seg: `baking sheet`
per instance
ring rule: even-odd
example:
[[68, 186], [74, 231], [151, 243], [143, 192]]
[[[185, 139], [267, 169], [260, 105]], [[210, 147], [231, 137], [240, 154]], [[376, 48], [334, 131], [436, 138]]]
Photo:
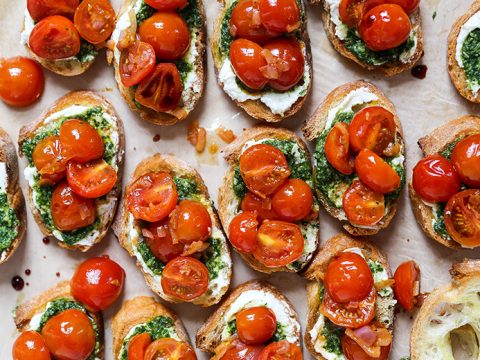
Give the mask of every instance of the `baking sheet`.
[[[285, 120], [281, 125], [299, 132], [303, 123], [333, 88], [346, 82], [362, 79], [370, 81], [383, 90], [396, 106], [403, 124], [408, 155], [407, 159], [408, 179], [421, 154], [416, 142], [422, 136], [447, 121], [465, 114], [478, 114], [480, 108], [469, 103], [458, 95], [449, 80], [446, 61], [447, 36], [455, 19], [466, 11], [470, 4], [469, 0], [455, 1], [422, 0], [421, 8], [424, 27], [425, 55], [421, 62], [429, 67], [425, 80], [417, 80], [409, 72], [390, 79], [369, 73], [337, 54], [330, 45], [323, 30], [320, 8], [308, 6], [308, 27], [312, 43], [314, 80], [312, 92], [303, 109], [295, 117]], [[172, 153], [194, 165], [204, 178], [213, 199], [217, 200], [217, 191], [226, 167], [220, 154], [211, 154], [207, 151], [199, 157], [186, 139], [188, 122], [199, 119], [201, 125], [213, 131], [220, 125], [233, 130], [237, 133], [257, 123], [236, 107], [217, 85], [214, 75], [212, 59], [208, 50], [208, 81], [205, 94], [198, 107], [187, 121], [170, 128], [152, 126], [141, 121], [124, 103], [116, 87], [113, 76], [113, 69], [107, 67], [103, 51], [87, 74], [74, 78], [65, 78], [46, 72], [46, 91], [40, 102], [25, 110], [15, 110], [0, 103], [0, 123], [16, 143], [20, 127], [35, 119], [53, 102], [68, 91], [80, 89], [94, 89], [111, 101], [124, 122], [126, 133], [126, 161], [124, 181], [128, 178], [139, 160], [157, 152]], [[11, 314], [16, 305], [62, 280], [69, 279], [78, 263], [91, 256], [107, 254], [123, 266], [127, 274], [125, 290], [121, 299], [104, 313], [105, 323], [106, 359], [112, 359], [110, 325], [113, 314], [118, 311], [123, 301], [138, 295], [154, 295], [147, 287], [139, 270], [111, 233], [103, 241], [87, 254], [72, 252], [60, 248], [53, 242], [46, 246], [42, 241], [42, 236], [28, 209], [28, 225], [27, 236], [11, 260], [0, 267], [0, 359], [11, 359], [11, 347], [17, 335]], [[448, 270], [452, 262], [467, 257], [480, 257], [479, 251], [452, 251], [426, 238], [415, 221], [405, 188], [401, 199], [398, 213], [389, 229], [374, 237], [375, 243], [388, 254], [392, 268], [411, 257], [421, 265], [423, 291], [427, 291], [449, 280]], [[294, 274], [279, 274], [268, 276], [255, 272], [246, 266], [235, 253], [233, 287], [251, 279], [265, 279], [277, 286], [293, 303], [304, 328], [306, 321], [305, 281]], [[19, 42], [26, 0], [0, 0], [0, 57], [6, 57], [27, 54]], [[215, 308], [201, 309], [189, 304], [170, 305], [181, 317], [192, 339], [203, 322]], [[398, 359], [409, 354], [408, 341], [412, 319], [408, 314], [399, 313], [395, 327], [394, 346], [390, 359]], [[320, 214], [320, 237], [324, 241], [341, 230], [338, 222], [332, 219], [322, 210]], [[212, 34], [213, 21], [221, 6], [213, 0], [205, 0], [208, 22], [208, 33]], [[14, 275], [21, 275], [27, 284], [21, 292], [14, 291], [10, 283]], [[27, 186], [22, 174], [21, 184], [25, 194]], [[199, 359], [208, 359], [206, 355], [197, 350]], [[121, 1], [113, 0], [113, 6], [118, 9]], [[224, 146], [222, 142], [209, 136], [210, 142], [215, 141]], [[305, 350], [304, 359], [311, 359], [310, 354]], [[31, 275], [25, 276], [25, 269], [31, 269]], [[153, 139], [157, 134], [161, 137], [157, 143]], [[22, 159], [20, 163], [21, 170], [26, 162]]]

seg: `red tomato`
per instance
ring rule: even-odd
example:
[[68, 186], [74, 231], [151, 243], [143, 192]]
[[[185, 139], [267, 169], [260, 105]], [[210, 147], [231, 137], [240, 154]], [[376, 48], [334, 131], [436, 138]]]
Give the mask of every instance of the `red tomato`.
[[87, 359], [94, 350], [96, 341], [95, 337], [95, 333], [91, 322], [85, 313], [76, 309], [70, 309], [62, 312], [49, 319], [41, 331], [41, 333], [49, 350], [54, 358], [60, 360], [72, 360]]
[[409, 17], [400, 6], [393, 4], [384, 4], [375, 7], [365, 14], [359, 26], [359, 32], [362, 39], [365, 43], [367, 47], [374, 51], [380, 51], [392, 49], [398, 47], [408, 39], [411, 29], [411, 25]]
[[380, 356], [375, 358], [368, 355], [354, 340], [347, 336], [343, 334], [341, 342], [342, 347], [342, 351], [347, 360], [387, 360], [389, 356], [391, 345], [386, 346], [382, 346], [380, 352]]
[[68, 19], [62, 16], [54, 15], [45, 18], [36, 24], [30, 35], [29, 42], [29, 46], [34, 53], [41, 58], [50, 60], [65, 59], [77, 55], [80, 51], [81, 42], [80, 36], [73, 23]]
[[30, 15], [36, 23], [46, 17], [54, 15], [61, 15], [71, 19], [74, 15], [75, 11], [79, 4], [80, 0], [27, 0], [27, 8]]
[[89, 311], [95, 312], [107, 309], [112, 304], [117, 300], [123, 288], [125, 277], [125, 272], [121, 266], [107, 256], [95, 257], [86, 260], [79, 265], [70, 281], [70, 285], [73, 297], [78, 301], [85, 305]]
[[77, 119], [71, 119], [64, 122], [60, 128], [60, 141], [66, 157], [70, 160], [82, 163], [102, 158], [104, 153], [104, 143], [101, 137], [95, 128], [85, 121]]
[[288, 33], [300, 28], [300, 10], [296, 0], [259, 0], [258, 3], [261, 21], [267, 30], [272, 33]]
[[158, 59], [168, 61], [180, 59], [186, 53], [190, 46], [190, 31], [186, 22], [180, 15], [174, 12], [158, 12], [146, 20], [140, 25], [139, 30], [140, 39], [145, 42], [150, 43], [153, 47]]
[[271, 145], [263, 144], [257, 144], [250, 147], [240, 156], [239, 167], [241, 175], [248, 189], [256, 195], [263, 198], [274, 193], [290, 176], [290, 171], [288, 163], [283, 152]]
[[412, 13], [417, 9], [418, 9], [420, 2], [420, 0], [388, 0], [388, 3], [395, 4], [396, 4], [402, 7], [407, 14], [411, 14]]
[[12, 356], [13, 360], [50, 360], [51, 358], [50, 353], [46, 345], [45, 341], [39, 333], [35, 331], [25, 331], [18, 337], [13, 345], [12, 352]]
[[267, 221], [262, 224], [258, 230], [257, 239], [257, 246], [253, 253], [254, 258], [267, 267], [280, 267], [289, 265], [296, 260], [302, 255], [304, 248], [304, 239], [301, 230], [298, 225], [291, 223], [280, 221]]
[[144, 175], [136, 179], [134, 183], [127, 188], [127, 205], [128, 209], [136, 219], [141, 219], [150, 222], [154, 222], [159, 221], [165, 218], [174, 210], [178, 200], [178, 196], [175, 184], [172, 178], [168, 173], [161, 172], [159, 173], [152, 173]]
[[274, 220], [278, 219], [278, 216], [273, 209], [272, 204], [272, 199], [269, 197], [262, 199], [251, 192], [248, 192], [242, 200], [241, 204], [241, 208], [243, 212], [256, 212], [257, 217], [260, 222], [264, 220]]
[[176, 340], [172, 338], [160, 338], [149, 345], [146, 352], [144, 360], [197, 360], [195, 353], [191, 347], [184, 342]]
[[256, 213], [248, 211], [244, 211], [234, 217], [229, 226], [229, 239], [233, 247], [239, 251], [247, 253], [252, 253], [257, 246], [257, 237], [259, 222]]
[[343, 196], [343, 208], [351, 224], [365, 226], [372, 226], [376, 224], [384, 217], [385, 207], [384, 195], [373, 191], [358, 180], [355, 179]]
[[395, 282], [394, 287], [394, 291], [395, 297], [400, 304], [403, 308], [410, 312], [413, 311], [416, 302], [415, 297], [419, 292], [420, 270], [417, 264], [413, 261], [408, 261], [403, 263], [399, 266], [395, 272], [394, 277]]
[[115, 169], [102, 159], [101, 159], [83, 164], [71, 161], [68, 163], [67, 172], [67, 180], [69, 185], [74, 192], [82, 197], [95, 199], [107, 194], [111, 191], [116, 184], [118, 178]]
[[313, 202], [313, 194], [311, 188], [305, 181], [298, 179], [288, 179], [286, 183], [273, 195], [272, 202], [272, 207], [275, 213], [284, 221], [296, 222], [305, 218], [311, 213]]
[[165, 219], [159, 222], [151, 223], [147, 223], [147, 228], [151, 235], [145, 237], [147, 243], [154, 256], [160, 260], [165, 263], [181, 255], [184, 250], [184, 245], [177, 242], [174, 245], [173, 241], [168, 224], [168, 219]]
[[272, 38], [273, 34], [269, 34], [261, 22], [260, 13], [258, 6], [258, 2], [255, 0], [240, 0], [235, 6], [232, 12], [230, 22], [230, 33], [235, 38], [241, 38], [253, 41], [258, 44], [264, 44], [268, 39]]
[[343, 174], [348, 175], [352, 174], [354, 170], [354, 164], [350, 157], [349, 144], [349, 137], [348, 128], [346, 124], [342, 122], [337, 122], [327, 136], [325, 144], [325, 153], [328, 161], [335, 169]]
[[281, 340], [283, 341], [274, 342], [265, 347], [260, 354], [259, 360], [302, 360], [302, 350], [298, 345], [291, 343], [286, 340]]
[[42, 140], [36, 145], [32, 154], [33, 162], [41, 177], [41, 184], [53, 185], [61, 180], [65, 177], [67, 161], [60, 140], [58, 136], [49, 136]]
[[264, 347], [261, 345], [246, 345], [236, 338], [234, 338], [233, 341], [229, 341], [226, 343], [222, 343], [219, 347], [224, 349], [215, 350], [215, 353], [218, 354], [222, 352], [225, 353], [218, 359], [223, 360], [257, 360], [260, 354]]
[[182, 200], [169, 217], [169, 227], [174, 240], [181, 242], [179, 243], [188, 244], [198, 241], [206, 241], [210, 237], [212, 229], [212, 223], [210, 214], [205, 206], [199, 202], [190, 200]]
[[451, 156], [451, 160], [458, 172], [463, 182], [468, 186], [477, 188], [480, 187], [480, 133], [475, 135], [472, 135], [460, 141], [455, 147]]
[[366, 0], [341, 0], [339, 6], [339, 10], [340, 20], [344, 23], [350, 28], [354, 28], [358, 27], [363, 16], [365, 11], [365, 6]]
[[359, 178], [363, 183], [376, 192], [384, 194], [392, 192], [398, 189], [401, 182], [401, 178], [391, 166], [379, 156], [372, 151], [364, 148], [358, 155], [355, 160], [355, 168]]
[[110, 0], [82, 0], [75, 13], [74, 20], [74, 24], [82, 38], [93, 44], [99, 44], [107, 40], [111, 35], [115, 27], [115, 12], [109, 1]]
[[205, 294], [208, 288], [209, 280], [209, 272], [205, 265], [195, 258], [189, 257], [178, 257], [168, 262], [162, 273], [161, 283], [165, 294], [184, 301], [191, 301]]
[[264, 343], [271, 339], [276, 330], [277, 326], [276, 316], [272, 310], [265, 306], [261, 306], [257, 307], [253, 307], [242, 310], [236, 314], [236, 323], [238, 335], [242, 342], [248, 345], [259, 345]]
[[151, 344], [152, 340], [148, 333], [141, 333], [136, 335], [129, 341], [128, 350], [127, 356], [128, 360], [144, 360], [147, 349], [150, 344]]
[[233, 69], [237, 77], [248, 87], [255, 90], [263, 89], [268, 82], [260, 69], [267, 65], [267, 63], [263, 54], [263, 50], [261, 46], [254, 42], [246, 39], [235, 39], [230, 46], [230, 58]]
[[154, 49], [150, 44], [137, 40], [121, 53], [120, 62], [120, 76], [124, 86], [129, 87], [136, 85], [148, 76], [154, 70], [156, 63], [156, 58]]
[[444, 219], [447, 231], [453, 239], [464, 247], [471, 248], [480, 246], [480, 190], [476, 189], [466, 190], [458, 193], [449, 200], [445, 208]]
[[188, 0], [145, 0], [145, 3], [159, 11], [172, 11], [185, 8], [188, 4]]
[[452, 163], [443, 157], [437, 154], [424, 157], [415, 167], [413, 171], [412, 184], [415, 191], [423, 199], [430, 202], [446, 202], [454, 195], [459, 192], [461, 185], [461, 181]]
[[0, 59], [0, 99], [10, 106], [19, 107], [23, 107], [31, 105], [39, 99], [43, 93], [45, 82], [43, 72], [38, 63], [25, 57], [15, 57], [7, 59]]

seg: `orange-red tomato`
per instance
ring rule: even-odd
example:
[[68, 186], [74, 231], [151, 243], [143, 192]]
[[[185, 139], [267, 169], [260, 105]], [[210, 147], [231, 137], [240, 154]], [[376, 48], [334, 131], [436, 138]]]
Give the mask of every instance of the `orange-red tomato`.
[[395, 282], [394, 287], [394, 291], [395, 297], [400, 304], [403, 308], [410, 312], [413, 311], [415, 304], [415, 297], [418, 293], [419, 289], [420, 274], [420, 270], [417, 264], [413, 261], [408, 261], [403, 263], [399, 266], [395, 272], [394, 277]]
[[349, 221], [355, 225], [368, 226], [372, 226], [376, 224], [384, 217], [385, 207], [385, 203], [383, 194], [375, 192], [366, 186], [359, 180], [354, 180], [353, 182], [343, 196], [343, 208]]
[[136, 85], [148, 76], [154, 70], [156, 63], [156, 58], [154, 49], [150, 44], [137, 40], [121, 53], [119, 70], [120, 68], [120, 76], [124, 86], [129, 87]]
[[28, 106], [34, 103], [40, 98], [43, 93], [45, 83], [43, 71], [38, 63], [25, 57], [16, 57], [7, 59], [0, 59], [0, 99], [10, 106], [19, 107], [23, 107]]
[[81, 42], [80, 36], [73, 23], [65, 17], [56, 15], [45, 18], [36, 24], [30, 35], [29, 42], [29, 46], [35, 54], [42, 58], [50, 60], [62, 59], [74, 56], [78, 54], [80, 50]]
[[302, 360], [302, 350], [298, 345], [291, 343], [286, 340], [282, 340], [280, 341], [271, 343], [263, 349], [259, 356], [258, 360]]
[[117, 173], [114, 168], [102, 159], [101, 159], [90, 162], [84, 164], [72, 161], [69, 162], [67, 168], [67, 180], [69, 185], [74, 192], [79, 195], [86, 198], [98, 198], [109, 193], [117, 183]]
[[460, 141], [455, 147], [452, 153], [451, 158], [453, 164], [457, 170], [463, 182], [468, 186], [478, 188], [480, 187], [480, 133], [475, 135], [472, 135]]
[[111, 35], [115, 26], [115, 12], [109, 0], [82, 0], [75, 13], [74, 18], [74, 24], [82, 38], [93, 44], [99, 44], [107, 40]]
[[107, 309], [112, 304], [117, 300], [123, 288], [125, 277], [125, 272], [121, 266], [107, 256], [95, 257], [86, 260], [79, 265], [70, 281], [70, 285], [73, 297], [78, 301], [85, 305], [89, 311], [95, 312]]
[[101, 137], [95, 128], [86, 121], [77, 119], [71, 119], [64, 122], [60, 128], [60, 141], [65, 155], [68, 159], [82, 163], [102, 158], [104, 153], [104, 143]]
[[275, 213], [279, 216], [281, 220], [295, 222], [305, 218], [312, 212], [313, 198], [313, 193], [309, 185], [304, 181], [300, 179], [288, 179], [286, 183], [280, 187], [273, 196], [272, 201], [272, 207]]
[[257, 245], [257, 235], [258, 231], [259, 221], [255, 212], [248, 211], [244, 211], [234, 217], [229, 226], [229, 239], [233, 247], [238, 250], [242, 252], [248, 253], [252, 253], [256, 249]]
[[388, 3], [395, 4], [399, 5], [400, 6], [404, 9], [407, 14], [411, 14], [412, 13], [419, 7], [420, 1], [421, 0], [388, 0]]
[[191, 347], [184, 342], [176, 340], [172, 338], [160, 338], [149, 345], [146, 351], [144, 360], [197, 360], [195, 353]]
[[201, 296], [207, 291], [209, 282], [209, 272], [205, 265], [195, 258], [189, 257], [178, 257], [168, 262], [162, 273], [161, 283], [165, 294], [184, 301], [191, 301]]
[[151, 344], [152, 340], [148, 333], [141, 333], [134, 336], [129, 342], [127, 356], [128, 360], [144, 360], [146, 351], [149, 345]]
[[372, 151], [364, 148], [357, 156], [355, 160], [355, 168], [359, 178], [366, 185], [374, 191], [383, 194], [389, 193], [397, 190], [401, 183], [401, 179], [397, 172], [385, 161], [379, 156]]
[[264, 347], [261, 345], [248, 345], [241, 342], [238, 338], [234, 338], [233, 340], [226, 343], [222, 343], [219, 347], [218, 352], [216, 349], [216, 354], [218, 354], [220, 350], [224, 355], [219, 358], [222, 360], [257, 360], [260, 354]]
[[263, 89], [268, 82], [268, 80], [262, 73], [261, 68], [265, 67], [267, 63], [263, 54], [263, 50], [261, 46], [254, 42], [246, 39], [235, 39], [230, 46], [230, 58], [234, 72], [239, 79], [248, 87], [255, 90]]
[[232, 12], [230, 22], [230, 32], [234, 38], [241, 38], [250, 40], [258, 44], [263, 44], [274, 36], [274, 34], [270, 34], [266, 29], [261, 22], [260, 13], [257, 0], [240, 0], [235, 6]]
[[343, 334], [341, 342], [342, 347], [342, 351], [347, 360], [386, 360], [388, 359], [391, 347], [391, 344], [387, 346], [382, 346], [380, 352], [380, 356], [375, 358], [368, 355], [354, 340], [347, 336]]
[[356, 28], [360, 23], [365, 11], [365, 7], [366, 1], [364, 0], [341, 0], [339, 6], [339, 10], [340, 20], [344, 23], [350, 28]]
[[275, 333], [277, 326], [276, 316], [272, 310], [265, 306], [260, 306], [258, 307], [253, 307], [242, 310], [236, 314], [236, 322], [238, 337], [244, 343], [248, 345], [258, 345], [267, 342]]
[[258, 3], [261, 21], [267, 30], [272, 33], [288, 33], [300, 28], [300, 11], [296, 0], [259, 0]]
[[13, 346], [12, 351], [12, 356], [13, 360], [50, 360], [51, 358], [50, 353], [46, 345], [45, 341], [39, 333], [35, 331], [25, 331], [17, 338]]
[[47, 321], [41, 332], [47, 346], [54, 358], [60, 360], [85, 360], [91, 355], [95, 348], [95, 333], [91, 322], [85, 313], [76, 309], [68, 309], [54, 316]]
[[44, 184], [53, 185], [62, 179], [66, 173], [67, 160], [64, 154], [62, 145], [58, 136], [49, 136], [42, 140], [36, 145], [32, 154], [33, 162], [41, 177], [41, 183]]
[[145, 3], [159, 11], [172, 11], [185, 8], [188, 4], [188, 0], [145, 0]]
[[447, 231], [455, 241], [465, 247], [471, 248], [480, 246], [480, 190], [476, 189], [471, 189], [460, 192], [453, 196], [448, 202], [445, 208], [444, 219]]
[[257, 217], [260, 222], [264, 220], [275, 220], [279, 218], [279, 217], [273, 209], [272, 200], [269, 196], [263, 199], [257, 196], [251, 192], [248, 192], [242, 200], [241, 207], [242, 211], [247, 212], [256, 212]]
[[190, 200], [182, 200], [170, 215], [169, 222], [169, 226], [173, 238], [177, 241], [184, 244], [189, 244], [196, 241], [206, 241], [210, 237], [212, 229], [212, 223], [210, 214], [205, 206], [199, 202]]
[[148, 223], [147, 228], [151, 235], [152, 236], [146, 236], [145, 239], [150, 249], [156, 258], [160, 260], [165, 263], [181, 255], [184, 249], [184, 245], [178, 242], [174, 244], [168, 224], [168, 219], [161, 220], [163, 221], [152, 223]]
[[343, 174], [348, 175], [352, 174], [354, 170], [354, 165], [352, 160], [350, 157], [350, 151], [348, 127], [344, 122], [337, 122], [327, 136], [325, 144], [325, 154], [328, 161], [335, 169]]
[[79, 4], [80, 0], [27, 0], [27, 8], [30, 15], [36, 23], [46, 17], [54, 15], [61, 15], [71, 19], [74, 15], [75, 11]]

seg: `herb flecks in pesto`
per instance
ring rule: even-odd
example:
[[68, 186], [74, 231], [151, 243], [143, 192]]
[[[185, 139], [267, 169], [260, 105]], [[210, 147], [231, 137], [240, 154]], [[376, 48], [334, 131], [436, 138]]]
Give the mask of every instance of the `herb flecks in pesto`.
[[233, 191], [235, 195], [239, 200], [243, 199], [248, 192], [248, 189], [241, 175], [240, 171], [239, 166], [236, 166], [234, 171], [233, 186]]
[[225, 58], [229, 56], [229, 52], [230, 46], [234, 39], [231, 33], [230, 28], [230, 22], [232, 15], [233, 10], [239, 1], [234, 1], [226, 11], [220, 27], [219, 51], [221, 56]]
[[463, 63], [463, 67], [469, 84], [470, 89], [474, 86], [478, 86], [480, 83], [480, 27], [470, 32], [464, 42], [462, 46], [461, 53], [461, 58]]
[[343, 354], [342, 350], [341, 341], [344, 331], [344, 328], [338, 327], [334, 324], [327, 318], [325, 318], [324, 326], [320, 334], [325, 337], [326, 343], [325, 341], [324, 349], [329, 352], [337, 355], [341, 355]]
[[449, 240], [451, 238], [446, 228], [445, 222], [444, 221], [445, 203], [438, 203], [437, 205], [437, 209], [432, 209], [435, 213], [435, 215], [434, 220], [435, 218], [433, 229], [434, 227], [435, 232], [437, 233], [445, 239]]
[[210, 281], [217, 278], [219, 274], [220, 270], [221, 270], [226, 266], [223, 262], [221, 255], [222, 245], [221, 240], [212, 238], [209, 240], [210, 246], [205, 254], [203, 261], [204, 261], [205, 265], [209, 271]]
[[202, 17], [196, 0], [189, 0], [189, 4], [183, 9], [179, 11], [180, 14], [184, 19], [187, 23], [190, 28], [200, 29], [203, 26], [202, 21]]
[[138, 11], [136, 15], [137, 26], [140, 26], [142, 22], [154, 15], [157, 11], [157, 10], [147, 4], [143, 1], [142, 2]]
[[165, 265], [157, 258], [155, 256], [148, 245], [142, 237], [137, 244], [137, 249], [146, 266], [151, 270], [154, 275], [161, 275]]
[[174, 181], [176, 186], [177, 191], [179, 200], [189, 199], [198, 195], [198, 186], [195, 180], [193, 179], [181, 177], [174, 177]]
[[88, 62], [93, 61], [98, 54], [98, 52], [92, 44], [87, 42], [87, 41], [82, 40], [80, 51], [76, 56], [76, 58], [81, 62], [79, 63], [84, 64]]
[[17, 237], [18, 233], [19, 220], [17, 217], [15, 210], [10, 207], [6, 193], [0, 193], [0, 255], [11, 246], [13, 241]]

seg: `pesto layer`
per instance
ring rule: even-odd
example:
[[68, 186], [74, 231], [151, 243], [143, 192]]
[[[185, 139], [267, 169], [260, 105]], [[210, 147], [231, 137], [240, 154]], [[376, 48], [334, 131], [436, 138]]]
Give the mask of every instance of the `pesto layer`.
[[480, 84], [480, 28], [477, 28], [472, 31], [468, 35], [463, 44], [461, 51], [461, 56], [466, 77], [468, 78], [469, 87]]
[[18, 235], [18, 227], [20, 223], [18, 218], [14, 209], [11, 208], [8, 199], [7, 194], [4, 192], [0, 194], [0, 257], [5, 250], [9, 249], [15, 239]]

